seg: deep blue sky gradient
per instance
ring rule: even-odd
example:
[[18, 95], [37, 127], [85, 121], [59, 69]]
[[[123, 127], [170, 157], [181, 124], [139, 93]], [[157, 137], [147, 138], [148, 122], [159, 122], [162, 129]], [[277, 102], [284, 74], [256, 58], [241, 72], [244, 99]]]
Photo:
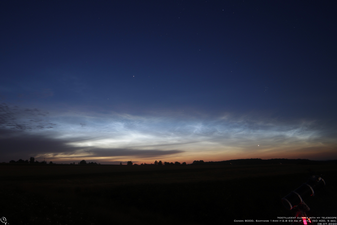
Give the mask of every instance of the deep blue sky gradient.
[[[166, 1], [0, 1], [0, 24], [2, 28], [0, 62], [1, 140], [6, 148], [2, 148], [3, 161], [33, 156], [59, 161], [78, 160], [82, 158], [105, 162], [117, 162], [131, 160], [139, 162], [149, 162], [155, 159], [186, 161], [197, 159], [220, 160], [250, 157], [295, 157], [317, 159], [325, 159], [337, 156], [336, 138], [337, 88], [336, 2], [330, 1], [190, 1], [186, 0]], [[31, 140], [23, 146], [10, 144], [16, 138], [23, 142]], [[59, 142], [57, 149], [51, 148], [49, 142]], [[36, 150], [27, 150], [26, 145], [33, 145]], [[113, 128], [103, 128], [110, 123]], [[101, 141], [86, 143], [92, 139]]]

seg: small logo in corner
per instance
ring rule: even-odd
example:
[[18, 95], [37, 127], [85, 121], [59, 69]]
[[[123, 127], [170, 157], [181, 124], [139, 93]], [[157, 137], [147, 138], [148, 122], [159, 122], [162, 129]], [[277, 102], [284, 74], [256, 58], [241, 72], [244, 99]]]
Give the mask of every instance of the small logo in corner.
[[8, 225], [10, 224], [7, 222], [6, 216], [5, 218], [4, 216], [0, 218], [0, 222], [4, 223], [5, 225], [9, 224]]

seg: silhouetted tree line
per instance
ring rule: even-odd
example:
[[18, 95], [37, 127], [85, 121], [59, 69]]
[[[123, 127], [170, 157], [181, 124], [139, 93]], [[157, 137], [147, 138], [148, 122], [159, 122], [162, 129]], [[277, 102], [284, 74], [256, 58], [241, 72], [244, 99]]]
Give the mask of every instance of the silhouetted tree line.
[[[36, 160], [35, 159], [34, 157], [30, 157], [30, 158], [29, 162], [28, 160], [24, 160], [20, 159], [18, 161], [12, 160], [9, 161], [9, 163], [14, 164], [47, 164], [47, 162], [46, 161], [42, 161], [40, 162]], [[50, 160], [49, 164], [53, 164]]]
[[83, 160], [79, 162], [79, 165], [99, 165], [95, 162], [88, 162], [88, 163], [84, 160]]
[[[47, 164], [51, 165], [56, 164], [51, 161], [48, 164], [45, 160], [40, 162], [36, 160], [35, 159], [34, 157], [30, 157], [30, 161], [26, 160], [19, 159], [18, 161], [12, 160], [9, 161], [10, 164], [19, 164], [40, 165], [47, 165]], [[84, 160], [81, 161], [77, 164], [80, 165], [100, 165], [95, 162], [88, 162], [88, 163]], [[74, 162], [72, 163], [69, 164], [71, 165], [76, 165], [76, 163]]]
[[202, 160], [194, 160], [192, 164], [193, 165], [203, 165], [205, 162]]
[[202, 160], [196, 160], [191, 164], [194, 165], [256, 165], [277, 164], [282, 165], [285, 164], [292, 164], [305, 165], [324, 164], [328, 163], [337, 164], [337, 160], [323, 161], [314, 161], [307, 159], [290, 159], [282, 158], [268, 159], [264, 160], [259, 158], [252, 158], [248, 159], [240, 159], [223, 161], [212, 162], [214, 161], [209, 162], [205, 162]]
[[[269, 159], [263, 160], [259, 158], [251, 158], [249, 159], [241, 159], [222, 161], [215, 161], [205, 162], [202, 160], [194, 160], [191, 165], [250, 165], [277, 164], [281, 165], [286, 164], [311, 165], [322, 164], [337, 164], [337, 160], [314, 161], [307, 159], [293, 159], [279, 158]], [[36, 160], [31, 156], [29, 160], [25, 160], [19, 159], [18, 161], [12, 160], [9, 161], [10, 164], [15, 164], [38, 165], [47, 165], [47, 164], [51, 165], [56, 164], [51, 161], [48, 164], [45, 160], [40, 162]], [[164, 162], [156, 160], [153, 164], [142, 163], [141, 166], [187, 166], [186, 162], [181, 163], [177, 161], [173, 163], [174, 162]], [[85, 160], [81, 160], [77, 165], [101, 165], [95, 162], [86, 162]], [[138, 166], [138, 164], [134, 164], [132, 161], [128, 161], [127, 163], [128, 167], [133, 165]], [[76, 165], [76, 163], [74, 162], [67, 165]], [[122, 162], [119, 164], [122, 165]]]
[[[144, 166], [164, 166], [162, 165], [168, 166], [173, 165], [177, 166], [181, 165], [185, 166], [183, 165], [187, 165], [186, 162], [181, 163], [176, 161], [175, 163], [171, 162], [164, 162], [164, 163], [161, 161], [157, 161], [157, 160], [152, 164], [142, 163], [139, 165]], [[138, 166], [138, 164], [134, 164], [132, 161], [128, 161], [127, 164], [128, 166], [132, 166], [133, 165]], [[123, 163], [119, 164], [122, 165], [122, 164]]]

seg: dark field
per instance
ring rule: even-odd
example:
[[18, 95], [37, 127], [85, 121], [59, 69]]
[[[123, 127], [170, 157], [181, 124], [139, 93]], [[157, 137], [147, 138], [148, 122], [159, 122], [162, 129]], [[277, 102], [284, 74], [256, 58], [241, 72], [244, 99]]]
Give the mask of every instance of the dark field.
[[282, 165], [223, 166], [206, 165], [202, 166], [116, 166], [42, 165], [0, 165], [1, 190], [1, 215], [6, 217], [10, 225], [23, 224], [225, 224], [232, 223], [234, 219], [276, 219], [280, 216], [294, 216], [292, 212], [283, 208], [280, 199], [306, 181], [313, 172], [322, 176], [325, 180], [327, 185], [314, 197], [310, 197], [305, 201], [311, 209], [308, 216], [337, 216], [337, 165]]

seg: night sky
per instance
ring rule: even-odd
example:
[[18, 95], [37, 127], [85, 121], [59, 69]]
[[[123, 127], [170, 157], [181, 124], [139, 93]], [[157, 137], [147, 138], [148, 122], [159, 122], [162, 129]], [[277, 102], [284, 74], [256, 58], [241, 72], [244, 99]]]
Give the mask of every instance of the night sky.
[[116, 163], [130, 161], [137, 163], [152, 163], [156, 160], [190, 163], [194, 160], [217, 161], [244, 158], [302, 158], [316, 160], [337, 159], [337, 13], [337, 3], [333, 1], [249, 1], [245, 0], [231, 1], [166, 0], [80, 1], [16, 1], [2, 0], [0, 4], [0, 104], [0, 162], [35, 157], [38, 161], [69, 162], [78, 162], [82, 159], [102, 163]]

